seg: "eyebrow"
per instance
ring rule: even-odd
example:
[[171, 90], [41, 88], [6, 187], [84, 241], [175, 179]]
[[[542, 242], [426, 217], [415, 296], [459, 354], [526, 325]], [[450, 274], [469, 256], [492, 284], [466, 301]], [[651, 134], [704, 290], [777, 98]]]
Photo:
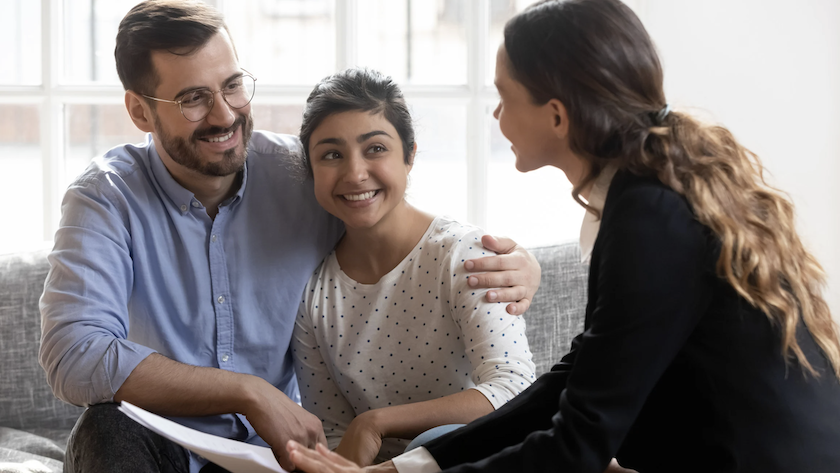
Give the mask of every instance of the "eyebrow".
[[[176, 99], [189, 92], [202, 89], [210, 89], [207, 87], [194, 86], [185, 88], [180, 91], [174, 96]], [[223, 84], [225, 84], [236, 78], [244, 75], [244, 72], [240, 71], [233, 74], [223, 81]]]
[[[384, 131], [380, 130], [375, 130], [358, 136], [356, 140], [358, 143], [362, 143], [374, 136], [383, 135], [392, 138], [389, 134]], [[325, 138], [319, 141], [314, 145], [317, 146], [323, 144], [345, 145], [346, 141], [341, 138]]]
[[314, 145], [316, 146], [326, 144], [344, 145], [347, 142], [343, 139], [339, 138], [326, 138], [319, 141]]
[[357, 141], [358, 143], [362, 143], [372, 137], [380, 135], [384, 135], [390, 138], [392, 138], [389, 134], [384, 131], [380, 130], [376, 130], [361, 135], [357, 137]]

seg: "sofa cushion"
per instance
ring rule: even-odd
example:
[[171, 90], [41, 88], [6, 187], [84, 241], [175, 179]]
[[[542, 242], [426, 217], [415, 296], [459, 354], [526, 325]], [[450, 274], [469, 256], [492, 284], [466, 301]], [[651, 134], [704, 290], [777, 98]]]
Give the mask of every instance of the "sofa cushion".
[[[61, 471], [64, 458], [64, 452], [69, 431], [52, 432], [53, 436], [57, 435], [61, 437], [60, 441], [55, 441], [48, 438], [17, 430], [0, 427], [0, 473], [8, 471], [40, 471], [34, 465], [40, 465], [52, 471]], [[27, 461], [32, 466], [27, 468]]]
[[536, 374], [540, 375], [547, 371], [568, 352], [572, 339], [583, 331], [587, 295], [588, 265], [580, 263], [580, 252], [578, 243], [568, 243], [560, 245], [529, 249], [540, 263], [542, 274], [540, 287], [524, 317], [527, 325], [527, 336], [536, 365]]
[[43, 429], [71, 429], [83, 409], [65, 403], [55, 398], [46, 381], [46, 376], [38, 361], [38, 353], [40, 342], [40, 317], [38, 301], [42, 292], [49, 266], [46, 258], [48, 250], [40, 250], [35, 252], [0, 255], [0, 353], [2, 357], [2, 381], [0, 385], [0, 426], [32, 432]]

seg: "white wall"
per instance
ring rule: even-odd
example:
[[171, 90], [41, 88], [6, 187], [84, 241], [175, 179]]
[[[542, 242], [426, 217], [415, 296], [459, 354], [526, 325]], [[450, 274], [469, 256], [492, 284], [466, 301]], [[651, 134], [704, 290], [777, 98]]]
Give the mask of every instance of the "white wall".
[[697, 107], [699, 112], [727, 126], [743, 144], [758, 154], [770, 175], [770, 181], [791, 195], [796, 207], [800, 234], [829, 274], [829, 284], [826, 295], [835, 318], [840, 321], [840, 210], [840, 163], [840, 0], [637, 0], [628, 2], [639, 14], [657, 45], [664, 65], [667, 97], [677, 108]]

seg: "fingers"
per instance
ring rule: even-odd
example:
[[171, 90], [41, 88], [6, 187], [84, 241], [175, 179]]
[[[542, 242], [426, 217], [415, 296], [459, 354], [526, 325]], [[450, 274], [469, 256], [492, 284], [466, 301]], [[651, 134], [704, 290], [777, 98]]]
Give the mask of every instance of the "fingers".
[[505, 303], [518, 302], [527, 297], [527, 289], [523, 286], [514, 286], [498, 289], [492, 289], [488, 291], [485, 297], [488, 302], [498, 302]]
[[331, 451], [324, 445], [320, 445], [316, 448], [317, 452], [324, 456], [329, 460], [339, 465], [346, 467], [358, 467], [358, 465], [336, 453]]
[[[468, 286], [475, 288], [484, 288], [493, 289], [498, 293], [503, 291], [495, 288], [500, 288], [509, 289], [516, 284], [522, 284], [517, 279], [522, 279], [518, 272], [512, 271], [499, 271], [495, 272], [475, 274], [470, 274], [468, 281]], [[495, 299], [494, 301], [500, 301], [503, 299]], [[505, 300], [509, 302], [514, 300]]]
[[468, 260], [464, 263], [464, 267], [469, 271], [475, 272], [484, 271], [497, 271], [523, 269], [527, 263], [523, 254], [518, 253], [509, 255], [503, 254]]
[[357, 465], [343, 458], [338, 454], [329, 451], [325, 445], [320, 444], [314, 449], [309, 449], [294, 441], [290, 440], [286, 446], [288, 452], [297, 469], [309, 473], [344, 473], [361, 472]]
[[507, 254], [512, 252], [517, 246], [515, 242], [509, 238], [503, 237], [494, 237], [490, 235], [484, 235], [482, 238], [482, 243], [485, 248], [500, 254]]
[[[288, 471], [292, 471], [295, 467], [295, 461], [291, 458], [289, 449], [284, 449], [279, 446], [288, 445], [287, 439], [291, 439], [302, 448], [315, 448], [317, 444], [326, 442], [322, 424], [316, 416], [306, 411], [300, 406], [295, 403], [285, 406], [287, 410], [284, 416], [286, 423], [286, 428], [269, 437], [275, 440], [278, 447], [275, 451], [275, 456], [281, 467]], [[276, 443], [269, 442], [270, 446]]]
[[523, 315], [529, 308], [531, 301], [528, 299], [523, 299], [514, 303], [508, 304], [506, 310], [509, 314], [519, 316]]
[[316, 451], [308, 449], [294, 441], [290, 440], [287, 444], [286, 448], [290, 457], [294, 464], [292, 468], [288, 468], [281, 464], [281, 467], [288, 471], [292, 471], [295, 467], [299, 470], [308, 473], [324, 473], [332, 471], [329, 466], [325, 458]]

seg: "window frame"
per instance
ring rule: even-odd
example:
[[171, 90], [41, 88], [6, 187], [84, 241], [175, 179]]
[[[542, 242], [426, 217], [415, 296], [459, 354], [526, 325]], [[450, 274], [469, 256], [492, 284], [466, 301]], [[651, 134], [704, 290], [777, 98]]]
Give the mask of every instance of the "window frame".
[[[86, 85], [64, 84], [60, 83], [60, 72], [64, 58], [63, 38], [64, 30], [64, 0], [41, 0], [41, 86], [0, 86], [0, 104], [31, 104], [40, 106], [40, 141], [42, 165], [44, 241], [52, 240], [59, 223], [61, 202], [64, 192], [66, 125], [65, 106], [69, 104], [123, 104], [124, 92], [120, 85]], [[492, 84], [486, 84], [487, 56], [489, 29], [489, 3], [485, 0], [461, 0], [466, 3], [467, 83], [463, 85], [401, 85], [408, 103], [423, 100], [466, 104], [467, 116], [466, 130], [467, 202], [467, 219], [478, 227], [487, 227], [488, 166], [490, 157], [490, 130], [489, 121], [498, 96]], [[357, 53], [356, 35], [358, 24], [358, 0], [335, 0], [336, 56], [335, 70], [341, 70], [356, 63]], [[288, 86], [280, 85], [268, 85], [262, 84], [259, 91], [260, 103], [271, 104], [303, 103], [311, 90], [311, 85]], [[643, 8], [643, 0], [624, 0], [639, 13]], [[224, 12], [224, 3], [232, 0], [204, 0]]]

